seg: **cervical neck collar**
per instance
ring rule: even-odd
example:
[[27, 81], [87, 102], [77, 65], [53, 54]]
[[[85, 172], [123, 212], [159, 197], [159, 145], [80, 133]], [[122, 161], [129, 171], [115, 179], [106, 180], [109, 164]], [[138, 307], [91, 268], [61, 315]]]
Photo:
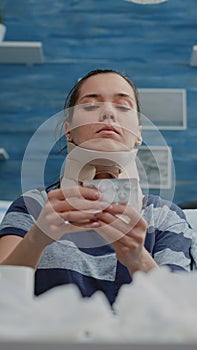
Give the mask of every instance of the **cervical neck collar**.
[[138, 173], [135, 160], [137, 152], [137, 150], [123, 151], [118, 152], [114, 151], [108, 152], [91, 150], [77, 146], [70, 142], [67, 143], [68, 153], [66, 160], [64, 175], [62, 181], [62, 186], [71, 186], [79, 182], [83, 182], [85, 180], [91, 180], [95, 178], [96, 174], [103, 172], [110, 174], [112, 177], [127, 178], [135, 178], [139, 180]]

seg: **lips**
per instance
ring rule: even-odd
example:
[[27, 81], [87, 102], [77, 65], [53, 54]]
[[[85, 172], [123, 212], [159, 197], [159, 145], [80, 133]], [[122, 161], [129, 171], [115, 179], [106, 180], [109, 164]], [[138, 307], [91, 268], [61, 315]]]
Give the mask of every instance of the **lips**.
[[106, 125], [102, 127], [102, 128], [97, 131], [97, 133], [99, 133], [103, 131], [111, 131], [119, 135], [120, 134], [118, 130], [112, 126], [110, 125]]

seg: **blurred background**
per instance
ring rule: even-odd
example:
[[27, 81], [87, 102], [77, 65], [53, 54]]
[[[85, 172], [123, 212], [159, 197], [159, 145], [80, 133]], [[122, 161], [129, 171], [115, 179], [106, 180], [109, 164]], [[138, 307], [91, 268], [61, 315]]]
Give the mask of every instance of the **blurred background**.
[[[178, 204], [184, 201], [193, 201], [197, 199], [197, 68], [195, 64], [193, 46], [197, 44], [197, 0], [169, 0], [161, 4], [141, 5], [122, 0], [55, 0], [0, 0], [0, 8], [3, 8], [1, 21], [6, 27], [5, 37], [0, 44], [0, 146], [2, 154], [0, 160], [0, 200], [14, 200], [21, 192], [21, 166], [25, 150], [33, 134], [49, 118], [63, 109], [66, 95], [76, 81], [90, 70], [98, 68], [111, 68], [124, 73], [134, 81], [140, 92], [143, 113], [155, 121], [159, 128], [159, 134], [166, 140], [160, 143], [155, 135], [155, 130], [145, 127], [143, 134], [145, 145], [156, 147], [156, 151], [164, 177], [159, 183], [156, 169], [151, 156], [141, 150], [141, 157], [146, 164], [152, 184], [149, 191], [160, 195], [162, 187], [162, 196], [168, 198], [169, 193], [173, 194], [173, 200]], [[46, 185], [56, 180], [62, 163], [65, 156], [58, 153], [58, 144], [51, 151], [45, 169], [45, 179]], [[169, 165], [169, 148], [172, 152], [174, 171]], [[45, 141], [41, 139], [37, 146], [41, 153]], [[30, 183], [36, 186], [41, 185], [32, 179]]]

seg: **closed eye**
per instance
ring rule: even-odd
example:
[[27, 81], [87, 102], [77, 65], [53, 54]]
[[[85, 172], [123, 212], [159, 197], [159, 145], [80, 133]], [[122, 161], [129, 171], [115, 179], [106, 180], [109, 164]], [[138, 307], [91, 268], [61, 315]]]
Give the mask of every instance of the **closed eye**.
[[120, 105], [116, 105], [116, 108], [122, 111], [128, 111], [132, 109], [128, 106]]
[[92, 111], [97, 109], [100, 107], [97, 105], [85, 105], [83, 108], [87, 111]]

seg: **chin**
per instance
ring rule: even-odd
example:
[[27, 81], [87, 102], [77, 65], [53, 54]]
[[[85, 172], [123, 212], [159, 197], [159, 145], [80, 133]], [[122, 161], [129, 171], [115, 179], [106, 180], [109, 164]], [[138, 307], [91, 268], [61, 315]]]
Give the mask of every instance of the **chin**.
[[120, 142], [119, 141], [107, 138], [96, 138], [98, 139], [94, 139], [86, 141], [82, 144], [79, 146], [88, 149], [98, 151], [116, 152], [125, 151], [130, 151], [130, 149], [128, 146], [128, 145], [123, 144]]

